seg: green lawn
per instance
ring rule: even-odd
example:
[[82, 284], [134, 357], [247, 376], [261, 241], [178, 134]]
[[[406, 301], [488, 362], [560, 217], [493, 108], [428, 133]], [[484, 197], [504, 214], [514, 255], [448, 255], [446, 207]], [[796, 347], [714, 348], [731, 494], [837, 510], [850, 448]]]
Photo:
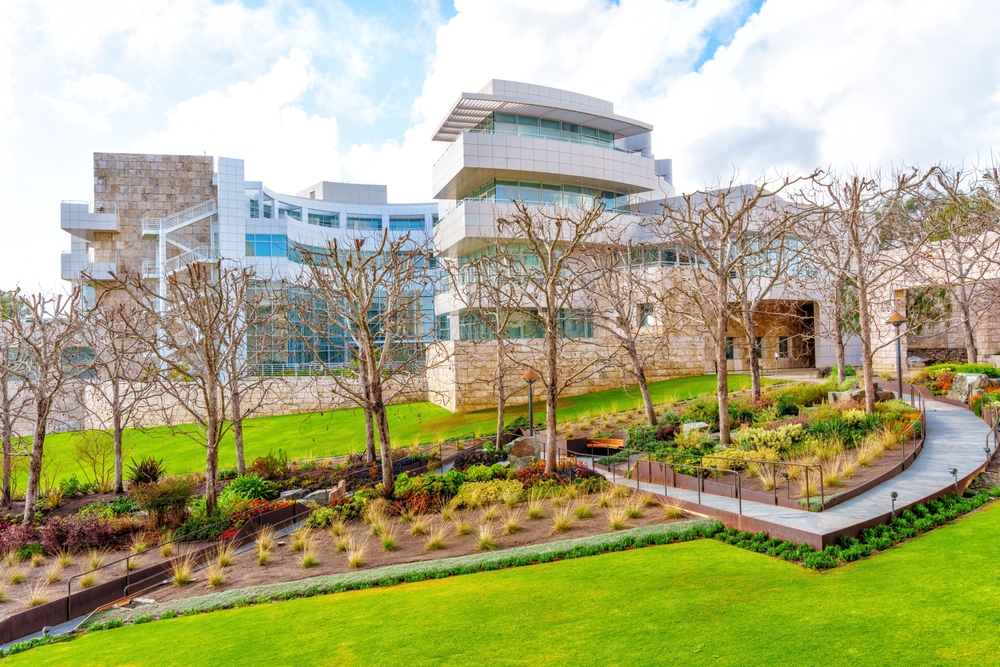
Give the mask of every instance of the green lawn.
[[704, 540], [513, 569], [230, 610], [101, 632], [13, 657], [10, 665], [304, 665], [576, 664], [791, 665], [1000, 665], [1000, 577], [994, 568], [1000, 557], [1000, 504], [870, 558], [822, 574], [710, 540]]
[[[291, 458], [308, 458], [342, 454], [364, 448], [364, 420], [360, 408], [325, 412], [249, 419], [244, 424], [246, 456], [250, 459], [281, 447]], [[495, 409], [453, 413], [428, 402], [394, 405], [389, 408], [390, 427], [395, 446], [407, 446], [416, 442], [428, 443], [467, 434], [492, 432], [495, 428]], [[143, 430], [127, 430], [125, 440], [126, 458], [153, 455], [164, 460], [169, 474], [204, 470], [204, 449], [192, 440], [165, 426]], [[631, 408], [641, 401], [636, 388], [610, 390], [565, 398], [560, 401], [558, 416], [560, 422], [574, 420], [583, 413], [617, 405], [621, 409]], [[74, 433], [49, 435], [45, 441], [46, 476], [59, 479], [75, 474], [82, 480], [84, 475], [74, 460]], [[662, 403], [670, 398], [681, 399], [715, 392], [715, 375], [706, 375], [657, 382], [649, 385], [654, 403]], [[219, 464], [223, 467], [236, 465], [231, 434], [223, 440]], [[735, 390], [749, 386], [749, 376], [730, 376], [730, 387]], [[507, 409], [507, 421], [527, 413], [527, 405], [514, 405]], [[544, 403], [536, 403], [536, 420], [544, 421]]]

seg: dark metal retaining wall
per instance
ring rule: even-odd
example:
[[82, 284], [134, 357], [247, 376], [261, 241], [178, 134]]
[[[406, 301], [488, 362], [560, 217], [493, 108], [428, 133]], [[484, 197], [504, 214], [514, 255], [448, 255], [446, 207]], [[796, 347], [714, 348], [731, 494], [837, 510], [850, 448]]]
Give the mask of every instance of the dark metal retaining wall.
[[[41, 631], [44, 627], [57, 625], [140, 593], [160, 584], [167, 577], [170, 570], [170, 560], [162, 563], [134, 571], [126, 575], [74, 593], [43, 605], [14, 614], [0, 622], [0, 645]], [[233, 540], [239, 546], [250, 543], [260, 528], [291, 522], [307, 515], [310, 511], [306, 506], [297, 503], [252, 518], [242, 527]], [[214, 553], [218, 545], [212, 544], [189, 554], [199, 561]]]

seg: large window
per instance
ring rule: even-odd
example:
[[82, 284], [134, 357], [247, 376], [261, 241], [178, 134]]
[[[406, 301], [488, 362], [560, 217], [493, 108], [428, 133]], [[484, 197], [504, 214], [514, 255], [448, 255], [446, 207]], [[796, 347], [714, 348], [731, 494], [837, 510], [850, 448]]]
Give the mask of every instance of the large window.
[[426, 229], [426, 222], [424, 216], [399, 217], [391, 216], [389, 223], [389, 227], [391, 231], [422, 231]]
[[501, 203], [508, 203], [516, 201], [535, 206], [555, 206], [573, 208], [588, 208], [594, 205], [595, 200], [601, 200], [609, 211], [628, 212], [631, 205], [640, 203], [641, 199], [637, 196], [585, 187], [561, 184], [496, 179], [467, 194], [462, 200], [477, 200]]
[[782, 336], [778, 338], [778, 358], [788, 358], [790, 355], [790, 344], [789, 337]]
[[725, 343], [725, 358], [728, 360], [735, 360], [734, 337], [727, 337]]
[[301, 208], [283, 204], [279, 202], [278, 215], [279, 218], [290, 218], [301, 221]]
[[613, 133], [604, 130], [556, 120], [528, 116], [500, 113], [493, 113], [473, 128], [472, 132], [483, 133], [506, 134], [524, 136], [539, 137], [616, 149], [614, 145], [615, 137]]
[[382, 219], [380, 216], [376, 217], [368, 216], [348, 216], [346, 228], [351, 230], [372, 231], [378, 231], [382, 229]]
[[287, 243], [286, 236], [277, 234], [246, 234], [246, 255], [249, 257], [287, 257]]
[[339, 228], [339, 213], [327, 213], [309, 212], [307, 221], [310, 224], [328, 228]]
[[447, 341], [451, 339], [451, 333], [450, 316], [447, 314], [443, 314], [436, 317], [436, 336], [438, 340]]
[[568, 338], [594, 338], [592, 317], [590, 313], [586, 311], [572, 311], [564, 310], [559, 313], [558, 323], [562, 335]]

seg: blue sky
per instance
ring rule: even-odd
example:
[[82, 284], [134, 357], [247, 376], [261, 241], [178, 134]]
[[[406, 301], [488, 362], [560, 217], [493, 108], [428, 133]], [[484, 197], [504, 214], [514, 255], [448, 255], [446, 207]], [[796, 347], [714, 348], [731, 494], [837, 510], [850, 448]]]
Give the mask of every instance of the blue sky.
[[61, 0], [13, 0], [0, 13], [0, 197], [17, 211], [0, 218], [0, 287], [58, 287], [59, 251], [69, 247], [69, 237], [59, 229], [59, 200], [92, 198], [92, 154], [96, 151], [182, 153], [245, 158], [248, 177], [291, 192], [322, 179], [388, 184], [390, 201], [430, 201], [430, 169], [444, 147], [429, 141], [435, 127], [460, 92], [478, 90], [491, 78], [513, 79], [568, 89], [613, 101], [617, 113], [652, 123], [655, 156], [673, 158], [676, 185], [689, 191], [737, 173], [750, 180], [765, 171], [808, 171], [818, 166], [890, 167], [902, 163], [985, 161], [1000, 142], [1000, 65], [991, 50], [1000, 27], [1000, 5], [975, 1], [887, 0], [493, 0], [312, 1], [308, 0], [103, 0], [99, 3], [68, 3]]

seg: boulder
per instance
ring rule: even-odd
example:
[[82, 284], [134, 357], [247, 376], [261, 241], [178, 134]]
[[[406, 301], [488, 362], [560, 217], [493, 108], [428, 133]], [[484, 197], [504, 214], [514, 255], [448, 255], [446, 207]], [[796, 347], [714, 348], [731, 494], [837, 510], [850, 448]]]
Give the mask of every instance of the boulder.
[[512, 469], [518, 470], [538, 462], [541, 458], [541, 447], [537, 438], [529, 436], [523, 436], [515, 439], [505, 445], [505, 450], [508, 455], [508, 460]]
[[302, 498], [306, 495], [307, 491], [304, 489], [291, 489], [293, 490], [282, 491], [279, 497], [280, 500], [298, 500]]
[[305, 503], [313, 503], [321, 505], [329, 504], [329, 498], [330, 490], [326, 489], [322, 489], [309, 493], [301, 498], [301, 501]]
[[952, 380], [952, 388], [948, 394], [948, 398], [960, 401], [964, 403], [968, 401], [970, 396], [982, 390], [987, 381], [987, 376], [983, 374], [965, 373], [956, 373]]
[[709, 429], [709, 424], [705, 422], [687, 422], [682, 425], [682, 433], [687, 433], [691, 431], [705, 431]]
[[860, 402], [864, 402], [865, 398], [865, 390], [858, 388], [840, 392], [838, 391], [828, 392], [828, 403], [834, 404], [851, 400]]

